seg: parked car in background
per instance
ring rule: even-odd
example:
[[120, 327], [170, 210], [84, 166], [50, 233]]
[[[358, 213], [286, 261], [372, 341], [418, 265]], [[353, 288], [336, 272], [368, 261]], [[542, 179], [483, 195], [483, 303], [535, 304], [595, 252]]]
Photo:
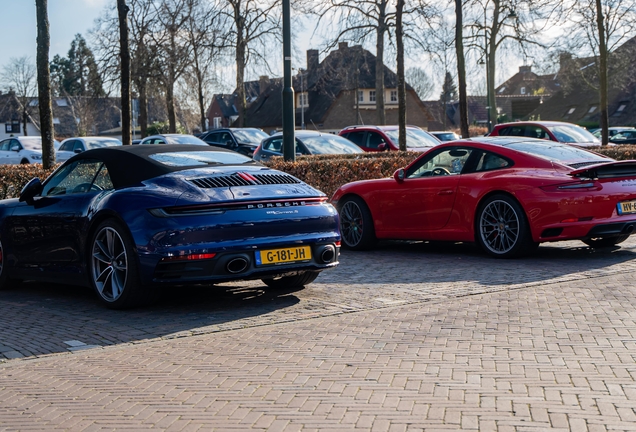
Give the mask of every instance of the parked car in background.
[[141, 140], [140, 145], [153, 144], [181, 144], [204, 145], [208, 145], [207, 143], [196, 137], [192, 135], [184, 134], [158, 134], [149, 136]]
[[[40, 136], [16, 136], [0, 141], [0, 164], [21, 164], [42, 163], [42, 141]], [[60, 146], [60, 142], [54, 139], [54, 149]]]
[[[399, 129], [396, 124], [391, 126], [350, 126], [341, 130], [338, 134], [353, 142], [365, 151], [385, 151], [390, 150], [395, 151], [399, 150]], [[436, 137], [418, 127], [412, 126], [407, 126], [406, 131], [406, 140], [407, 150], [414, 151], [424, 151], [441, 143]]]
[[75, 137], [63, 140], [60, 146], [56, 152], [56, 162], [64, 162], [74, 155], [90, 149], [122, 145], [122, 142], [114, 138], [98, 137]]
[[270, 136], [262, 130], [257, 128], [225, 128], [223, 129], [217, 129], [196, 135], [202, 140], [211, 145], [235, 151], [251, 157], [262, 140]]
[[377, 240], [386, 239], [475, 242], [487, 253], [495, 257], [506, 258], [522, 255], [534, 250], [539, 243], [579, 239], [591, 247], [613, 246], [626, 240], [636, 228], [636, 160], [617, 161], [576, 146], [522, 137], [485, 137], [446, 143], [431, 149], [403, 169], [398, 169], [392, 178], [359, 181], [343, 185], [334, 194], [331, 201], [339, 211], [343, 247], [356, 250], [370, 248]]
[[38, 280], [91, 286], [100, 301], [109, 307], [119, 309], [133, 306], [151, 299], [161, 285], [171, 287], [171, 295], [179, 296], [179, 285], [259, 279], [272, 289], [299, 288], [314, 281], [322, 270], [337, 267], [340, 244], [337, 213], [324, 194], [289, 174], [267, 168], [241, 154], [205, 145], [110, 146], [86, 151], [72, 157], [45, 180], [33, 179], [23, 188], [19, 198], [0, 200], [0, 289], [18, 280]]
[[584, 147], [591, 146], [598, 146], [602, 143], [587, 130], [577, 125], [565, 122], [547, 121], [541, 121], [539, 122], [524, 122], [504, 123], [495, 125], [492, 131], [488, 136], [517, 136], [542, 139], [560, 142]]
[[625, 129], [611, 136], [609, 139], [610, 142], [618, 145], [625, 144], [636, 144], [636, 129]]
[[439, 140], [443, 142], [452, 141], [462, 139], [459, 135], [452, 131], [429, 131], [430, 134], [434, 136]]
[[[610, 138], [619, 133], [625, 130], [636, 130], [636, 128], [632, 127], [624, 126], [614, 126], [608, 128], [608, 133]], [[590, 129], [589, 132], [591, 133], [600, 140], [601, 138], [602, 129], [600, 128], [593, 128], [595, 129]]]
[[[328, 133], [323, 133], [316, 131], [301, 130], [295, 131], [296, 147], [296, 155], [326, 154], [343, 154], [364, 153], [364, 151], [352, 142], [340, 136]], [[258, 161], [262, 161], [267, 160], [273, 156], [283, 156], [283, 134], [279, 132], [263, 140], [253, 154], [253, 158]]]

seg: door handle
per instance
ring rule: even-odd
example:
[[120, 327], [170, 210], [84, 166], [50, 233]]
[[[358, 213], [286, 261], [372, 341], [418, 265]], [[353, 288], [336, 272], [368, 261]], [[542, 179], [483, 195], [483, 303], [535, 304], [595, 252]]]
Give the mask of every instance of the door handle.
[[451, 195], [455, 192], [451, 189], [447, 189], [449, 190], [442, 190], [438, 192], [438, 195]]

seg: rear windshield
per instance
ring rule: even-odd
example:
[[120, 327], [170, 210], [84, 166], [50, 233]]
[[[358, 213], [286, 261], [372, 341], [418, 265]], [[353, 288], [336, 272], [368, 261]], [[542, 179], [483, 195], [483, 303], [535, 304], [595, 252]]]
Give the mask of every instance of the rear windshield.
[[340, 154], [363, 153], [362, 149], [347, 139], [336, 135], [319, 135], [321, 136], [299, 137], [312, 154]]
[[174, 152], [151, 154], [149, 158], [168, 166], [179, 167], [203, 166], [212, 165], [229, 165], [244, 164], [252, 161], [252, 159], [237, 153], [232, 152], [212, 151], [203, 151], [201, 152]]
[[[431, 135], [421, 130], [415, 129], [406, 129], [406, 142], [407, 148], [418, 148], [433, 147], [441, 143], [440, 141]], [[389, 137], [393, 143], [397, 144], [399, 141], [399, 130], [386, 130], [385, 132]]]
[[611, 159], [601, 155], [587, 151], [578, 147], [552, 142], [516, 142], [505, 145], [506, 147], [541, 157], [553, 161], [563, 163], [575, 161], [593, 161], [606, 162]]

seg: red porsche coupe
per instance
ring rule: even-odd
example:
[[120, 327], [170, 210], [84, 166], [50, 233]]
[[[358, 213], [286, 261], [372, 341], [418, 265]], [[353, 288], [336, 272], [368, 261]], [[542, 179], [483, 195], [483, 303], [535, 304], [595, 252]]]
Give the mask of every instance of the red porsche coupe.
[[491, 256], [506, 258], [518, 256], [533, 250], [542, 242], [579, 239], [592, 247], [612, 246], [626, 240], [636, 225], [636, 160], [619, 161], [570, 145], [528, 138], [506, 137], [487, 137], [445, 143], [432, 148], [405, 168], [397, 170], [392, 178], [353, 182], [340, 187], [331, 200], [339, 211], [343, 247], [356, 250], [371, 248], [379, 239], [399, 239], [476, 242]]

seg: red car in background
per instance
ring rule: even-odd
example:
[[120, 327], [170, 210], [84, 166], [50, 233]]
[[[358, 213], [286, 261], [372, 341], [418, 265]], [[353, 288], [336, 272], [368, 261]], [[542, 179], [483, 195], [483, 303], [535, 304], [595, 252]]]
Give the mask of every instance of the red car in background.
[[542, 139], [575, 145], [583, 147], [600, 146], [601, 142], [591, 133], [585, 129], [577, 125], [565, 122], [547, 121], [539, 122], [522, 122], [504, 123], [495, 125], [492, 131], [488, 136], [517, 136]]
[[392, 178], [359, 181], [343, 185], [334, 194], [332, 202], [339, 211], [342, 246], [356, 250], [370, 248], [380, 239], [426, 240], [476, 242], [491, 256], [505, 258], [522, 255], [535, 249], [539, 243], [578, 239], [593, 247], [611, 246], [625, 241], [636, 227], [636, 161], [617, 161], [575, 146], [535, 139], [511, 137], [505, 138], [486, 137], [443, 143], [427, 151], [405, 168], [397, 170]]
[[[353, 142], [365, 151], [369, 152], [390, 150], [395, 151], [399, 150], [399, 128], [396, 124], [392, 126], [350, 126], [341, 130], [338, 134]], [[424, 151], [439, 144], [441, 141], [429, 133], [416, 126], [406, 126], [406, 132], [407, 150], [414, 151]]]

